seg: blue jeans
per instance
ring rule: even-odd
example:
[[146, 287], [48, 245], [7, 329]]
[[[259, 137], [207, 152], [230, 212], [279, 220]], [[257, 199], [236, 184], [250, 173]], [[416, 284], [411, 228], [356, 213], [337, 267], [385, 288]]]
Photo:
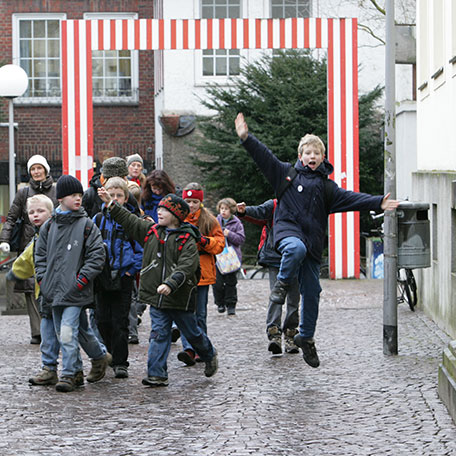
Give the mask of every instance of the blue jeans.
[[95, 360], [100, 359], [106, 355], [106, 348], [97, 339], [93, 331], [89, 326], [86, 312], [80, 306], [53, 306], [52, 310], [55, 330], [59, 340], [62, 353], [62, 370], [61, 375], [72, 377], [83, 368], [80, 362], [79, 341], [89, 357]]
[[[43, 317], [41, 320], [41, 343], [40, 348], [41, 352], [42, 366], [46, 366], [51, 370], [57, 371], [58, 360], [60, 349], [60, 344], [57, 337], [53, 319]], [[93, 348], [84, 328], [80, 326], [78, 339], [80, 344], [86, 353], [88, 354], [92, 351], [93, 353]], [[83, 364], [79, 351], [78, 353], [78, 358], [76, 364], [76, 371], [83, 371]]]
[[300, 288], [301, 300], [301, 319], [299, 328], [300, 334], [303, 338], [309, 339], [314, 336], [319, 309], [319, 300], [321, 289], [319, 280], [320, 266], [318, 262], [307, 255], [307, 249], [305, 245], [299, 238], [293, 237], [289, 237], [281, 240], [279, 244], [278, 249], [282, 256], [279, 273], [277, 279], [289, 284], [297, 274]]
[[151, 328], [148, 353], [148, 376], [155, 376], [164, 378], [168, 378], [167, 365], [167, 360], [171, 345], [171, 329], [173, 320], [176, 323], [182, 335], [184, 335], [193, 348], [203, 361], [210, 361], [215, 354], [215, 350], [206, 334], [201, 329], [197, 324], [196, 316], [193, 312], [170, 309], [160, 309], [150, 306]]
[[[207, 334], [207, 309], [208, 297], [209, 285], [206, 285], [197, 287], [196, 302], [196, 316], [197, 324], [204, 334]], [[191, 344], [189, 343], [184, 334], [181, 334], [182, 345], [184, 350], [193, 349]]]

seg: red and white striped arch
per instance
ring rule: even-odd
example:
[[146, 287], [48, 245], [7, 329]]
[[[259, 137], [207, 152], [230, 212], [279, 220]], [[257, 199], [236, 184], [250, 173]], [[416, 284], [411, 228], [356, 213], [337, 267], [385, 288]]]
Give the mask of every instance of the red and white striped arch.
[[[184, 50], [213, 49], [270, 49], [315, 48], [328, 49], [328, 157], [336, 169], [332, 177], [342, 188], [358, 191], [359, 177], [358, 146], [358, 114], [357, 19], [307, 18], [289, 18], [285, 19], [201, 19], [77, 20], [62, 21], [62, 108], [63, 172], [76, 175], [86, 188], [93, 172], [93, 115], [91, 50]], [[359, 213], [345, 213], [330, 216], [329, 232], [330, 276], [334, 278], [359, 277]]]

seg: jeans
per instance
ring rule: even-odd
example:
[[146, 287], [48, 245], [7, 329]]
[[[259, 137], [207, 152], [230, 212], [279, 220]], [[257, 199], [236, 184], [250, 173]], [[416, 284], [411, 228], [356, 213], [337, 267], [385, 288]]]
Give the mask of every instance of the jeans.
[[301, 298], [301, 320], [299, 328], [300, 334], [303, 338], [308, 339], [313, 338], [318, 317], [321, 288], [319, 280], [320, 266], [318, 262], [307, 255], [307, 249], [304, 243], [299, 239], [295, 237], [289, 237], [281, 240], [278, 247], [279, 252], [283, 254], [277, 279], [289, 284], [297, 274], [299, 283]]
[[234, 272], [226, 274], [221, 274], [216, 268], [216, 282], [213, 286], [213, 292], [215, 304], [219, 307], [235, 308], [237, 303], [237, 272]]
[[[286, 301], [286, 312], [283, 324], [281, 323], [283, 306], [270, 301], [269, 304], [267, 313], [266, 326], [267, 329], [274, 326], [281, 329], [283, 333], [286, 329], [297, 329], [299, 322], [299, 305], [300, 299], [299, 284], [297, 278], [292, 280], [290, 288], [288, 291]], [[279, 271], [279, 268], [270, 266], [268, 269], [269, 273], [269, 279], [270, 289], [272, 289], [277, 279], [277, 275]]]
[[[41, 332], [42, 338], [40, 348], [41, 352], [42, 366], [46, 366], [51, 370], [56, 371], [57, 369], [58, 360], [60, 349], [60, 344], [55, 331], [54, 323], [52, 316], [48, 318], [43, 317], [41, 320]], [[78, 339], [81, 346], [87, 354], [93, 352], [93, 348], [84, 328], [80, 326]], [[76, 371], [83, 371], [83, 362], [78, 351], [78, 359], [76, 365]]]
[[107, 349], [113, 356], [112, 366], [124, 366], [128, 367], [128, 336], [129, 316], [133, 283], [133, 277], [124, 275], [121, 279], [121, 290], [117, 291], [103, 291], [99, 293], [96, 305], [96, 315], [97, 325]]
[[151, 328], [148, 353], [148, 377], [155, 376], [164, 378], [168, 378], [167, 365], [167, 360], [171, 345], [171, 329], [173, 320], [176, 323], [179, 329], [189, 342], [191, 346], [200, 357], [202, 361], [210, 361], [215, 355], [215, 350], [206, 334], [201, 329], [198, 325], [195, 313], [189, 311], [185, 311], [170, 309], [160, 309], [150, 306]]
[[93, 331], [89, 326], [86, 312], [82, 307], [76, 306], [53, 306], [52, 310], [55, 330], [59, 340], [62, 353], [62, 370], [61, 375], [72, 377], [83, 368], [80, 362], [79, 341], [89, 357], [95, 360], [101, 359], [106, 353], [106, 348], [99, 341], [96, 337]]
[[[207, 334], [207, 309], [208, 297], [209, 285], [197, 286], [196, 301], [196, 318], [197, 324], [204, 334]], [[181, 334], [182, 345], [184, 350], [193, 349], [191, 345], [186, 338], [184, 334]]]
[[128, 318], [129, 320], [128, 332], [129, 337], [138, 337], [138, 312], [137, 308], [138, 300], [138, 289], [136, 284], [136, 280], [133, 280], [132, 294], [131, 301], [130, 309]]

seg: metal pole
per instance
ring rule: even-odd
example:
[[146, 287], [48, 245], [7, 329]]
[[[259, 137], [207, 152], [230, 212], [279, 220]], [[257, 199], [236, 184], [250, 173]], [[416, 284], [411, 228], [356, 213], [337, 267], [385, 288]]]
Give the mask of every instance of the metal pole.
[[14, 140], [14, 121], [13, 102], [13, 98], [9, 98], [9, 201], [11, 206], [14, 199], [16, 193], [15, 170], [15, 163]]
[[[385, 148], [384, 152], [385, 168], [385, 193], [391, 193], [391, 198], [396, 199], [396, 173], [395, 132], [395, 27], [394, 0], [387, 0], [385, 5], [386, 13], [385, 90]], [[396, 355], [398, 351], [397, 308], [397, 223], [395, 211], [385, 212], [384, 225], [384, 292], [383, 315], [383, 351], [385, 355]]]

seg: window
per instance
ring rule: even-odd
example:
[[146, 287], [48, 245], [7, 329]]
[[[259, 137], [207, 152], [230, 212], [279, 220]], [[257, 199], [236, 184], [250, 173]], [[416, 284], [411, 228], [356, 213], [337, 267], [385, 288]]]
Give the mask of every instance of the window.
[[311, 14], [311, 0], [271, 0], [271, 17], [274, 18], [304, 17], [309, 17]]
[[[103, 51], [92, 51], [92, 70], [93, 100], [94, 104], [115, 103], [113, 104], [138, 102], [138, 51], [123, 50], [119, 51], [103, 50]], [[84, 19], [137, 19], [137, 13], [84, 13]]]
[[[240, 74], [240, 50], [203, 50], [202, 72], [203, 76], [234, 76]], [[206, 19], [211, 18], [237, 18], [241, 17], [241, 0], [202, 0], [201, 5], [201, 17]]]
[[25, 70], [29, 78], [29, 85], [27, 91], [18, 101], [23, 102], [37, 101], [42, 102], [59, 102], [61, 95], [60, 72], [60, 20], [67, 18], [62, 14], [37, 14], [31, 15], [13, 14], [13, 61]]

